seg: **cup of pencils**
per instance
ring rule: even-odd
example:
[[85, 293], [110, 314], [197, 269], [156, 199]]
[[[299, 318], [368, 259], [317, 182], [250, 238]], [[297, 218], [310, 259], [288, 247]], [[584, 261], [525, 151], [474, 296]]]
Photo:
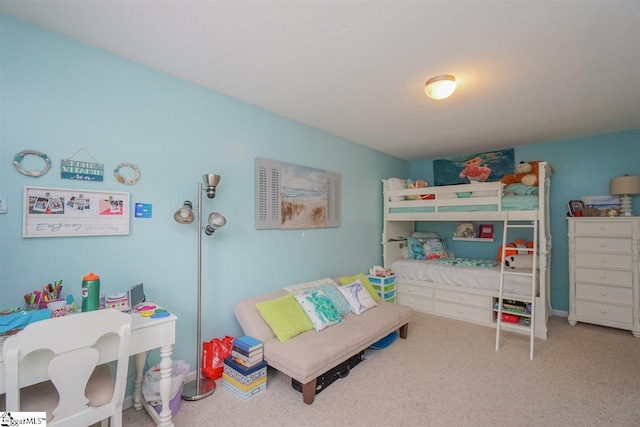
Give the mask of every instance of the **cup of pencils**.
[[42, 287], [42, 291], [36, 290], [31, 293], [27, 293], [24, 297], [28, 310], [32, 310], [48, 308], [48, 302], [61, 299], [62, 291], [62, 280], [54, 281], [54, 285], [50, 283]]
[[61, 299], [62, 291], [62, 280], [54, 281], [53, 285], [50, 283], [44, 286], [43, 287], [43, 298], [46, 303], [56, 300]]
[[30, 293], [25, 293], [24, 297], [26, 305], [26, 310], [36, 310], [42, 308], [46, 308], [46, 301], [44, 301], [43, 293], [37, 290]]

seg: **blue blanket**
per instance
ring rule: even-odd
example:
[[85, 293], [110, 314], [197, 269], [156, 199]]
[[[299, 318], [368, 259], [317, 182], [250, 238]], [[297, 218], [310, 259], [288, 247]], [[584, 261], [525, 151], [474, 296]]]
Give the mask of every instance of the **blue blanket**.
[[38, 309], [40, 310], [27, 311], [23, 311], [3, 316], [0, 316], [0, 333], [4, 333], [10, 330], [23, 328], [29, 324], [37, 321], [46, 319], [51, 317], [51, 313], [49, 309]]

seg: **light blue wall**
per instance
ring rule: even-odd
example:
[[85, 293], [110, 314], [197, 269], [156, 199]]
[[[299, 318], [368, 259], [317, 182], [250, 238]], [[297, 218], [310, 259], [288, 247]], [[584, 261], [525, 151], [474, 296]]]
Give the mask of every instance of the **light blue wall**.
[[[547, 161], [554, 170], [551, 182], [550, 203], [552, 240], [553, 244], [551, 266], [551, 303], [554, 310], [568, 311], [569, 306], [568, 297], [568, 251], [566, 214], [568, 200], [579, 199], [584, 196], [607, 195], [611, 178], [625, 174], [640, 175], [640, 130], [623, 132], [562, 141], [533, 144], [515, 148], [515, 162], [537, 160]], [[447, 243], [458, 255], [477, 258], [494, 258], [501, 241], [501, 228], [494, 244], [462, 243], [447, 239]], [[433, 160], [411, 162], [410, 175], [413, 179], [421, 178], [433, 183]], [[442, 224], [434, 226], [430, 223], [429, 228], [437, 229], [445, 236], [452, 236], [456, 224]], [[637, 215], [640, 210], [640, 196], [633, 196], [633, 210]]]
[[[381, 178], [408, 175], [410, 164], [250, 105], [0, 14], [0, 109], [1, 113], [0, 192], [7, 195], [9, 213], [0, 216], [0, 308], [21, 305], [24, 293], [63, 278], [66, 291], [79, 299], [82, 277], [91, 271], [100, 274], [103, 294], [124, 291], [136, 282], [144, 282], [147, 297], [165, 306], [179, 317], [174, 357], [194, 363], [196, 339], [196, 226], [178, 225], [171, 216], [184, 200], [197, 198], [197, 185], [203, 173], [212, 172], [222, 175], [215, 200], [204, 200], [205, 212], [215, 210], [226, 216], [228, 225], [203, 241], [203, 340], [241, 333], [231, 311], [238, 300], [299, 282], [365, 271], [372, 265], [381, 264]], [[287, 230], [255, 230], [255, 160], [257, 156], [337, 172], [342, 175], [342, 224], [339, 229]], [[152, 219], [131, 219], [131, 233], [127, 236], [22, 239], [22, 186], [30, 186], [130, 192], [132, 202], [152, 203]], [[106, 166], [104, 182], [90, 183], [60, 179], [60, 161], [83, 147]], [[41, 150], [53, 159], [53, 170], [38, 179], [21, 175], [10, 165], [14, 155], [25, 149]], [[111, 172], [121, 161], [139, 164], [142, 178], [135, 186], [118, 184]], [[27, 170], [42, 169], [42, 164], [30, 155], [23, 164]], [[77, 160], [92, 160], [81, 153]]]

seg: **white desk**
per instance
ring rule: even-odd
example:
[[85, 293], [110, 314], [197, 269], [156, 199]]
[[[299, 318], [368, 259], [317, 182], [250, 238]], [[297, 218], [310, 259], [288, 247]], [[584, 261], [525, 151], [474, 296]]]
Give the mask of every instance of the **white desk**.
[[[175, 341], [175, 325], [177, 317], [171, 313], [168, 317], [156, 319], [141, 316], [136, 313], [132, 313], [132, 326], [130, 348], [130, 355], [134, 356], [136, 368], [136, 376], [133, 399], [133, 405], [136, 410], [145, 408], [159, 427], [173, 427], [172, 415], [169, 405], [172, 382], [172, 354]], [[160, 414], [143, 399], [141, 389], [144, 365], [146, 360], [146, 352], [160, 347], [160, 366], [161, 370], [160, 391], [163, 409]], [[21, 387], [44, 381], [49, 379], [46, 370], [47, 363], [42, 358], [33, 357], [29, 360], [33, 366], [21, 373]], [[114, 348], [114, 340], [105, 339], [100, 341], [97, 345], [100, 349], [100, 355], [99, 364], [106, 363], [116, 359], [117, 354]], [[5, 365], [0, 356], [0, 394], [5, 393]], [[148, 301], [145, 305], [152, 305]]]

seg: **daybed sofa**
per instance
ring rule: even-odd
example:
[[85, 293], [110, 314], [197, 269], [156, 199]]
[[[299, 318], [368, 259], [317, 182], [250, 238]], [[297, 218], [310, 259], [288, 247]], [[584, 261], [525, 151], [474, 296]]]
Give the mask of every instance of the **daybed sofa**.
[[323, 374], [398, 329], [400, 338], [407, 338], [408, 324], [413, 310], [407, 306], [379, 300], [378, 306], [369, 309], [359, 315], [347, 314], [341, 323], [335, 324], [319, 332], [311, 329], [284, 342], [280, 341], [265, 321], [256, 307], [257, 303], [268, 301], [287, 295], [289, 287], [274, 292], [239, 301], [234, 310], [234, 314], [245, 334], [254, 337], [264, 342], [264, 358], [270, 366], [296, 380], [302, 384], [303, 401], [307, 404], [313, 403], [315, 397], [317, 377]]

